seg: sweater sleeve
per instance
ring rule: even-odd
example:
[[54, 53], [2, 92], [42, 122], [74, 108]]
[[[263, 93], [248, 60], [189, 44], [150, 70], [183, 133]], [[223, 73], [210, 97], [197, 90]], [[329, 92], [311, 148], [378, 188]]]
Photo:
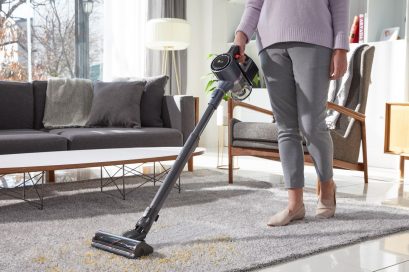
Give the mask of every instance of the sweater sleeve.
[[342, 49], [349, 50], [348, 28], [349, 14], [349, 0], [329, 0], [329, 4], [330, 10], [332, 17], [334, 36], [334, 49]]
[[246, 0], [246, 3], [244, 12], [242, 16], [241, 21], [239, 25], [236, 30], [236, 34], [239, 31], [243, 32], [247, 37], [247, 42], [249, 42], [255, 31], [257, 27], [259, 19], [262, 6], [263, 6], [264, 0]]

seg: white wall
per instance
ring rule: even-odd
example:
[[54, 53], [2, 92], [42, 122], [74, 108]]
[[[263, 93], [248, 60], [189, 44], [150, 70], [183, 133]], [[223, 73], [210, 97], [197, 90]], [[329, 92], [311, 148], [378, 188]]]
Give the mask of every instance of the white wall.
[[[199, 97], [200, 101], [200, 114], [202, 114], [206, 108], [210, 97], [204, 93], [204, 89], [206, 82], [200, 78], [210, 72], [210, 62], [207, 57], [209, 53], [224, 53], [229, 47], [228, 42], [231, 42], [234, 35], [235, 24], [240, 20], [243, 8], [243, 6], [238, 4], [230, 3], [226, 0], [187, 0], [187, 19], [191, 25], [192, 33], [191, 44], [188, 49], [188, 72], [187, 93]], [[217, 149], [217, 136], [216, 113], [209, 123], [200, 140], [200, 145], [210, 149]]]

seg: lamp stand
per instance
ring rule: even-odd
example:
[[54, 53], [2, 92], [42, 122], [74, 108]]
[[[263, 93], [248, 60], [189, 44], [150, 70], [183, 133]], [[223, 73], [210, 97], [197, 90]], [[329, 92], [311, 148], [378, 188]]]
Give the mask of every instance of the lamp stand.
[[166, 74], [167, 70], [168, 56], [168, 50], [164, 50], [164, 51], [162, 59], [162, 74]]
[[179, 75], [179, 68], [177, 64], [176, 63], [175, 50], [167, 49], [165, 49], [163, 54], [162, 63], [162, 74], [166, 74], [169, 55], [169, 51], [172, 51], [172, 59], [173, 67], [175, 74], [176, 81], [177, 87], [177, 94], [180, 95], [181, 95], [181, 91]]
[[173, 65], [174, 67], [176, 80], [177, 86], [178, 95], [182, 95], [181, 94], [180, 86], [178, 68], [180, 68], [176, 66], [175, 50], [174, 52], [174, 50], [172, 51]]

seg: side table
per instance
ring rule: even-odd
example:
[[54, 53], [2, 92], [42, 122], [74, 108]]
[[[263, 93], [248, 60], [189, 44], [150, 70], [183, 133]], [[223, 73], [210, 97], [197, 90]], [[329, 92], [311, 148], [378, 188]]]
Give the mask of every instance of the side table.
[[400, 179], [403, 180], [404, 178], [404, 172], [405, 160], [409, 160], [409, 102], [386, 102], [385, 121], [385, 132], [384, 153], [398, 155], [400, 156], [400, 161], [399, 165], [400, 173]]

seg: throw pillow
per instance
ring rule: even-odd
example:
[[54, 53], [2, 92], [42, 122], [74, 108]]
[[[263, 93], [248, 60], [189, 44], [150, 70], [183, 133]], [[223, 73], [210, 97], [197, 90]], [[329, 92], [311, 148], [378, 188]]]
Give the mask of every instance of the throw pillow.
[[162, 76], [158, 76], [143, 78], [121, 78], [115, 79], [119, 81], [130, 80], [146, 80], [146, 84], [145, 89], [142, 96], [141, 103], [141, 123], [143, 127], [163, 127], [162, 112], [163, 97], [165, 92], [165, 87], [168, 81], [169, 77], [165, 75], [160, 75]]
[[94, 83], [94, 96], [92, 104], [91, 111], [87, 124], [87, 126], [94, 127], [102, 126], [103, 127], [120, 127], [137, 128], [141, 127], [140, 110], [141, 97], [146, 85], [146, 81], [130, 81], [126, 82], [98, 82]]
[[165, 92], [165, 87], [168, 81], [169, 77], [165, 75], [166, 76], [162, 76], [152, 77], [146, 78], [147, 83], [146, 84], [145, 90], [142, 96], [141, 103], [141, 118], [142, 126], [147, 127], [163, 127], [162, 112], [163, 97]]

